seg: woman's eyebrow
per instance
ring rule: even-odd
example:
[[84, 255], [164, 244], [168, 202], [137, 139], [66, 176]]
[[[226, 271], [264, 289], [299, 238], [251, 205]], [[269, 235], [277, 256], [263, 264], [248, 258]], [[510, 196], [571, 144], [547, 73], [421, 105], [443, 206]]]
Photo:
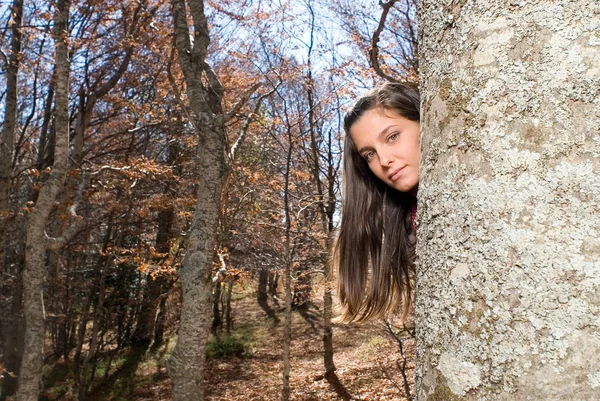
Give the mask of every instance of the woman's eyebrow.
[[[378, 138], [380, 139], [386, 135], [394, 126], [395, 128], [395, 124], [391, 124], [385, 128], [378, 134]], [[361, 154], [365, 151], [368, 150], [372, 150], [373, 148], [374, 147], [368, 145], [358, 149], [358, 153]]]
[[395, 127], [395, 124], [392, 124], [388, 126], [381, 131], [378, 136], [380, 138], [386, 135], [389, 130], [394, 127]]

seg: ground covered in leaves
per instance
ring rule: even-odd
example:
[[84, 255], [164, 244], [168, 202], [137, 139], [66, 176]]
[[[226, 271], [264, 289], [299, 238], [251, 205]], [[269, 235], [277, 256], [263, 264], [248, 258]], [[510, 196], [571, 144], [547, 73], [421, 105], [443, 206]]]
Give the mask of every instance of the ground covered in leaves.
[[[209, 357], [205, 378], [206, 386], [205, 399], [209, 401], [254, 400], [279, 401], [282, 384], [282, 362], [283, 308], [269, 301], [269, 310], [262, 309], [251, 294], [233, 301], [234, 326], [230, 338], [221, 333], [218, 340], [213, 337], [208, 351]], [[334, 325], [335, 363], [338, 377], [353, 399], [369, 401], [406, 400], [404, 381], [401, 372], [402, 359], [398, 343], [390, 334], [383, 323], [370, 323], [358, 325]], [[130, 400], [149, 401], [170, 400], [171, 382], [167, 374], [164, 361], [174, 345], [174, 337], [165, 346], [154, 352], [148, 351], [143, 355], [121, 355], [91, 388], [88, 400]], [[319, 294], [315, 294], [314, 303], [293, 312], [291, 387], [291, 400], [303, 401], [343, 400], [323, 376], [322, 315]], [[67, 384], [54, 377], [62, 369], [54, 365], [46, 380], [46, 390], [42, 400], [71, 400], [76, 398]], [[414, 386], [414, 341], [406, 331], [401, 336], [407, 361], [405, 370], [412, 394]]]

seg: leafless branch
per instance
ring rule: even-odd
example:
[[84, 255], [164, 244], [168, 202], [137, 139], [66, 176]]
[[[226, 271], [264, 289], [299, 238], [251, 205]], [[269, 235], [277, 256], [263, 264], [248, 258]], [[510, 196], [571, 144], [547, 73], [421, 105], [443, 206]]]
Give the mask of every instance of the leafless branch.
[[[389, 321], [386, 321], [386, 327], [391, 336], [395, 339], [398, 344], [401, 357], [401, 361], [397, 361], [397, 364], [403, 379], [404, 390], [407, 400], [412, 401], [413, 399], [410, 391], [410, 387], [408, 379], [406, 372], [407, 359], [404, 350], [404, 342], [393, 329]], [[404, 329], [406, 331], [406, 325]]]
[[265, 98], [269, 96], [274, 93], [277, 88], [274, 89], [260, 96], [257, 101], [254, 108], [253, 112], [248, 115], [240, 133], [237, 140], [232, 147], [229, 153], [229, 161], [235, 160], [236, 153], [239, 148], [245, 139], [248, 130], [251, 123], [254, 119], [258, 112]]
[[383, 10], [379, 22], [378, 26], [374, 33], [372, 37], [371, 44], [371, 48], [369, 52], [370, 60], [372, 66], [376, 73], [381, 77], [391, 82], [397, 82], [399, 80], [387, 74], [381, 67], [379, 61], [379, 49], [378, 45], [380, 38], [381, 33], [384, 29], [386, 20], [390, 10], [393, 6], [397, 0], [389, 0], [385, 3], [380, 3]]
[[182, 110], [188, 119], [188, 121], [195, 127], [193, 128], [197, 130], [194, 117], [193, 119], [187, 106], [184, 104], [181, 93], [178, 88], [177, 84], [171, 70], [172, 63], [174, 59], [175, 53], [175, 45], [173, 45], [167, 66], [167, 70], [166, 70], [168, 78], [170, 84], [176, 99]]
[[242, 95], [240, 99], [229, 112], [225, 114], [224, 121], [226, 123], [232, 119], [249, 100], [253, 93], [254, 93], [262, 86], [262, 82], [257, 82], [251, 87]]

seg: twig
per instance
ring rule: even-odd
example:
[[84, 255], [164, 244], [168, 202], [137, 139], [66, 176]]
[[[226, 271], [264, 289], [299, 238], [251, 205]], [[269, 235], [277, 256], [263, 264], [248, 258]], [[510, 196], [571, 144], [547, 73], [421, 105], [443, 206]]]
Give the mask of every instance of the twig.
[[[403, 379], [404, 385], [404, 390], [406, 397], [408, 401], [412, 401], [413, 397], [411, 396], [410, 387], [407, 376], [406, 371], [407, 360], [404, 351], [404, 345], [403, 341], [394, 331], [388, 319], [386, 322], [386, 327], [391, 336], [395, 339], [398, 344], [400, 352], [401, 358], [401, 362], [397, 360], [397, 365], [401, 373]], [[404, 330], [408, 331], [410, 330], [406, 330], [406, 326], [404, 326]]]

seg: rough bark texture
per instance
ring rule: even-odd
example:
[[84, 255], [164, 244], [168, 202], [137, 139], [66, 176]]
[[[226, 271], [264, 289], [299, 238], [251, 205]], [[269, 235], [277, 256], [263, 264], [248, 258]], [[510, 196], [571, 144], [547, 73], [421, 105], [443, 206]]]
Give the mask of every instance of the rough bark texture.
[[600, 389], [600, 150], [600, 3], [596, 0], [568, 1], [423, 1], [420, 9], [422, 114], [422, 159], [419, 195], [418, 264], [416, 318], [418, 358], [418, 400], [597, 400]]
[[223, 90], [213, 71], [205, 61], [209, 42], [209, 32], [202, 0], [191, 0], [187, 2], [194, 24], [194, 40], [192, 45], [190, 38], [190, 31], [187, 24], [185, 2], [181, 0], [172, 0], [175, 39], [180, 67], [185, 77], [187, 94], [191, 110], [194, 116], [193, 124], [198, 134], [199, 141], [197, 157], [198, 163], [198, 197], [195, 211], [188, 238], [186, 255], [183, 261], [183, 266], [179, 272], [183, 294], [183, 301], [177, 343], [172, 354], [167, 363], [169, 374], [173, 380], [173, 401], [200, 401], [204, 400], [203, 381], [206, 344], [211, 321], [211, 267], [214, 255], [215, 236], [219, 215], [221, 194], [227, 170], [225, 156], [223, 113], [221, 106]]
[[70, 2], [66, 0], [58, 0], [54, 19], [54, 35], [56, 58], [56, 100], [55, 115], [56, 137], [54, 164], [49, 177], [41, 189], [35, 206], [28, 218], [26, 228], [26, 236], [25, 263], [22, 275], [23, 291], [23, 309], [25, 320], [24, 348], [19, 375], [18, 401], [38, 401], [39, 385], [41, 381], [45, 332], [45, 321], [43, 299], [43, 286], [45, 274], [45, 259], [50, 243], [45, 231], [46, 224], [58, 195], [63, 187], [67, 165], [69, 145], [69, 120], [68, 103], [70, 63], [69, 65], [67, 39]]

